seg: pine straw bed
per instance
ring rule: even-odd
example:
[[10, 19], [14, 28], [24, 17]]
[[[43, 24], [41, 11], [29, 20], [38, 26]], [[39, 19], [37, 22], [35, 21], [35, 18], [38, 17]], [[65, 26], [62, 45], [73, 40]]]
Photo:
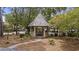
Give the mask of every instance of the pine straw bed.
[[42, 41], [38, 42], [31, 43], [26, 45], [26, 44], [18, 46], [17, 48], [16, 46], [16, 50], [23, 51], [79, 51], [79, 40], [75, 38], [69, 38], [71, 37], [65, 38], [67, 37], [63, 38], [59, 39], [61, 38], [50, 38], [54, 40], [55, 44], [54, 45], [50, 45], [48, 41], [48, 39], [43, 39]]
[[5, 48], [10, 46], [13, 45], [24, 42], [28, 42], [28, 41], [33, 39], [28, 37], [23, 38], [19, 38], [21, 37], [14, 35], [12, 35], [8, 37], [8, 38], [7, 40], [7, 36], [5, 36], [2, 38], [0, 38], [0, 47], [1, 47]]
[[[54, 38], [47, 38], [43, 39], [39, 42], [29, 43], [30, 44], [25, 44], [15, 47], [17, 51], [79, 51], [79, 42], [78, 38], [72, 37], [52, 37]], [[19, 43], [26, 42], [30, 42], [34, 40], [34, 39], [27, 38], [23, 39], [19, 38], [20, 37], [13, 35], [15, 36], [9, 36], [9, 39], [6, 39], [6, 37], [2, 38], [0, 38], [0, 47], [5, 47], [5, 48]], [[48, 39], [50, 39], [54, 40], [55, 44], [54, 42], [54, 45], [50, 45], [49, 42], [49, 41]]]

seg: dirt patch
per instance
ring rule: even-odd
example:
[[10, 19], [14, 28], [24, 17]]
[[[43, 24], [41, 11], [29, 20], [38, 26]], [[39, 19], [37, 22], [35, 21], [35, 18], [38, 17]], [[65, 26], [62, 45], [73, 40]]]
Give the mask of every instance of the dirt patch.
[[71, 39], [67, 39], [62, 42], [59, 43], [63, 43], [61, 45], [62, 50], [67, 51], [79, 51], [79, 40]]
[[16, 46], [16, 50], [20, 51], [18, 50], [23, 51], [45, 51], [44, 45], [46, 45], [44, 43], [40, 42], [34, 42], [36, 43], [32, 43], [25, 45], [26, 44], [22, 45], [21, 45], [17, 47]]
[[[17, 36], [10, 36], [9, 39], [6, 39], [6, 37], [2, 38], [0, 38], [0, 47], [7, 47], [12, 46], [16, 44], [25, 43], [29, 42], [33, 43], [24, 44], [14, 47], [17, 51], [79, 51], [79, 42], [78, 38], [68, 37], [58, 37], [54, 38], [53, 36], [53, 38], [49, 38], [41, 39], [38, 43], [38, 41], [35, 40], [40, 40], [38, 39], [28, 39], [26, 38], [22, 40], [22, 39]], [[50, 45], [49, 40], [50, 39], [52, 39], [54, 41], [54, 45]], [[37, 42], [33, 42], [31, 41], [35, 41]]]
[[19, 38], [21, 37], [14, 35], [12, 35], [8, 37], [8, 38], [7, 40], [7, 36], [5, 36], [2, 38], [0, 38], [0, 47], [6, 48], [6, 47], [20, 43], [24, 42], [28, 42], [29, 41], [33, 39], [31, 39], [26, 37], [24, 38]]
[[77, 40], [74, 38], [70, 38], [66, 37], [68, 38], [62, 38], [61, 39], [59, 38], [60, 39], [56, 38], [58, 39], [54, 38], [56, 39], [52, 38], [49, 39], [53, 39], [55, 43], [53, 44], [55, 45], [51, 45], [50, 46], [49, 41], [48, 39], [50, 38], [44, 39], [39, 42], [30, 43], [26, 45], [24, 44], [25, 45], [21, 45], [15, 48], [18, 50], [31, 51], [78, 51], [79, 49], [79, 40]]
[[23, 51], [61, 51], [60, 44], [57, 40], [55, 43], [55, 45], [51, 45], [49, 44], [49, 40], [48, 39], [44, 39], [39, 42], [35, 42], [27, 44], [24, 44], [16, 47], [16, 50]]

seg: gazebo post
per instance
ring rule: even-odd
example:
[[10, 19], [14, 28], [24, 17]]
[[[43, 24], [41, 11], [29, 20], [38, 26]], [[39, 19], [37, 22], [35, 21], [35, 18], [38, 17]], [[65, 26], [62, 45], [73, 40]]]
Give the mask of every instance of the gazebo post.
[[36, 37], [36, 27], [34, 27], [34, 37]]
[[48, 37], [49, 28], [47, 26], [47, 35]]
[[30, 36], [32, 34], [31, 31], [31, 26], [30, 29]]
[[43, 31], [44, 37], [46, 37], [45, 28], [44, 29], [44, 33]]

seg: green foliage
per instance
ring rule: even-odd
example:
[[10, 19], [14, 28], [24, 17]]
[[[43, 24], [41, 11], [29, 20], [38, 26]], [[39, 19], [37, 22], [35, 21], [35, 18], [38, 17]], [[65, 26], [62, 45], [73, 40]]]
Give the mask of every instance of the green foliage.
[[[27, 27], [30, 22], [36, 17], [37, 13], [36, 9], [34, 8], [13, 8], [12, 13], [11, 14], [7, 14], [6, 16], [6, 20], [10, 25], [15, 26], [16, 24], [21, 27], [25, 27], [23, 28]], [[28, 10], [28, 11], [27, 12], [27, 10]]]
[[20, 38], [23, 38], [24, 36], [24, 34], [20, 34]]
[[51, 45], [55, 45], [55, 43], [53, 39], [49, 39], [49, 44]]
[[64, 10], [67, 8], [65, 7], [55, 7], [51, 8], [53, 7], [49, 7], [47, 8], [43, 8], [42, 13], [46, 18], [48, 22], [52, 17], [52, 16], [56, 15], [57, 11], [61, 12], [59, 11]]
[[65, 7], [61, 7], [59, 8], [55, 7], [51, 8], [36, 8], [28, 7], [30, 8], [20, 7], [15, 7], [11, 8], [11, 13], [10, 14], [6, 14], [6, 20], [8, 24], [9, 22], [9, 27], [10, 27], [15, 30], [16, 30], [16, 33], [18, 29], [27, 28], [28, 28], [29, 23], [32, 22], [40, 11], [41, 10], [43, 15], [46, 17], [47, 21], [51, 19], [52, 15], [51, 17], [52, 14], [55, 15], [57, 10], [59, 11], [62, 10], [67, 9]]
[[13, 14], [7, 14], [5, 15], [6, 17], [6, 22], [10, 24], [11, 26], [16, 23], [14, 22], [16, 21], [12, 15]]
[[49, 21], [49, 23], [57, 27], [61, 30], [65, 31], [66, 30], [73, 29], [71, 28], [76, 29], [78, 29], [79, 31], [79, 8], [75, 8], [75, 9], [70, 11], [67, 13], [59, 15], [56, 16]]

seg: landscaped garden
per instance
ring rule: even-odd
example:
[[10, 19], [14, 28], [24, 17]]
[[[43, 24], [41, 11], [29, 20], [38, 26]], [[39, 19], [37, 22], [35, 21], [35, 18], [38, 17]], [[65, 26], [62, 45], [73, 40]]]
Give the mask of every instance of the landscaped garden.
[[54, 40], [53, 45], [50, 45], [49, 40], [48, 39], [44, 39], [37, 42], [30, 43], [17, 46], [16, 49], [16, 50], [23, 51], [27, 51], [25, 50], [30, 51], [78, 51], [79, 50], [78, 46], [79, 48], [79, 40], [75, 40], [75, 37], [74, 39], [72, 38], [64, 38], [66, 39], [62, 38], [56, 39], [52, 38], [50, 39]]
[[[16, 49], [14, 50], [17, 51], [79, 51], [79, 8], [73, 8], [69, 10], [67, 10], [67, 7], [59, 7], [43, 8], [34, 8], [28, 7], [30, 8], [18, 7], [14, 7], [6, 8], [8, 7], [2, 8], [0, 6], [0, 17], [1, 15], [0, 20], [0, 48]], [[1, 12], [7, 9], [5, 8], [10, 9], [9, 13]], [[3, 22], [2, 13], [4, 14], [5, 18], [5, 22]], [[61, 13], [63, 9], [63, 11], [65, 12]]]
[[0, 38], [1, 39], [0, 42], [0, 47], [6, 48], [12, 45], [18, 44], [19, 43], [31, 41], [33, 39], [29, 36], [30, 37], [25, 36], [21, 38], [20, 38], [19, 34], [18, 36], [14, 35], [9, 35], [11, 36], [6, 37], [8, 36], [4, 36], [3, 38]]
[[34, 39], [28, 38], [23, 39], [25, 38], [21, 38], [14, 36], [14, 39], [12, 35], [12, 38], [11, 35], [7, 41], [7, 39], [3, 40], [0, 40], [0, 47], [3, 48], [14, 48], [16, 52], [17, 51], [78, 51], [79, 50], [78, 46], [79, 48], [79, 39], [75, 37], [71, 38], [73, 37], [56, 37], [46, 38], [40, 39], [36, 39], [32, 38]]

